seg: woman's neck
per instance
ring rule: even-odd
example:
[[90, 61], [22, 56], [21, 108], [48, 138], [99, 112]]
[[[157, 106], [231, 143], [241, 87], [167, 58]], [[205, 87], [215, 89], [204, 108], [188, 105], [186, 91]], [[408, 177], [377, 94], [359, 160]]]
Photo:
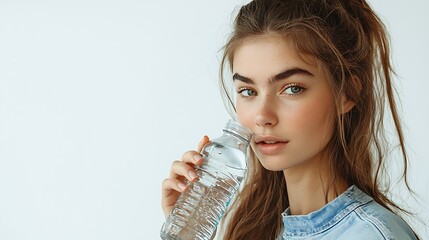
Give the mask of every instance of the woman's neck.
[[348, 188], [347, 184], [343, 181], [336, 181], [328, 188], [331, 174], [326, 162], [319, 159], [308, 161], [304, 164], [288, 169], [284, 170], [284, 174], [286, 182], [289, 203], [290, 215], [305, 215], [318, 210], [334, 199]]

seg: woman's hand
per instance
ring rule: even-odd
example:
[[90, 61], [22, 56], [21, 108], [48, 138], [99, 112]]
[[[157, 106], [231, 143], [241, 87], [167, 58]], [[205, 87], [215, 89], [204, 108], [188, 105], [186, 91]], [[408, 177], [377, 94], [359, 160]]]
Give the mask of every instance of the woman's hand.
[[165, 179], [162, 184], [162, 199], [161, 203], [164, 214], [166, 218], [169, 215], [171, 210], [176, 202], [181, 193], [182, 193], [186, 190], [187, 186], [184, 181], [186, 179], [189, 181], [194, 182], [198, 180], [198, 177], [195, 171], [195, 166], [203, 164], [203, 159], [201, 156], [200, 152], [205, 144], [209, 142], [209, 138], [205, 135], [198, 145], [198, 151], [189, 151], [184, 153], [181, 160], [177, 160], [173, 162], [170, 171], [169, 178]]

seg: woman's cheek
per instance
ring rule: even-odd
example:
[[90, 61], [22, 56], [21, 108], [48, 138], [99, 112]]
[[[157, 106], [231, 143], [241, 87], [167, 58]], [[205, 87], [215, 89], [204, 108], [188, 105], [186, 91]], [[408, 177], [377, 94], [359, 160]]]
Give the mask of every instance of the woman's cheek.
[[300, 129], [304, 132], [306, 132], [308, 136], [312, 136], [320, 141], [324, 142], [331, 137], [333, 130], [333, 111], [331, 105], [322, 101], [320, 102], [314, 102], [306, 104], [306, 106], [303, 106], [296, 111], [294, 115], [294, 122], [296, 129]]
[[237, 102], [236, 107], [237, 113], [237, 117], [239, 122], [246, 127], [252, 130], [253, 130], [252, 121], [253, 123], [254, 119], [252, 117], [256, 116], [252, 113], [251, 109], [253, 108], [250, 106], [245, 106], [247, 105], [238, 101]]

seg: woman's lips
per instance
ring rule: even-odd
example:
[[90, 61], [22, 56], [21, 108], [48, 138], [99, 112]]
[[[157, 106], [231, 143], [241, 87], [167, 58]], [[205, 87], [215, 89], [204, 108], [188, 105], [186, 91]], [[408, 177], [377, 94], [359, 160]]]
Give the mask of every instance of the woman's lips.
[[283, 142], [266, 142], [264, 141], [256, 143], [257, 151], [264, 155], [274, 155], [282, 151], [286, 146], [288, 142], [289, 141]]

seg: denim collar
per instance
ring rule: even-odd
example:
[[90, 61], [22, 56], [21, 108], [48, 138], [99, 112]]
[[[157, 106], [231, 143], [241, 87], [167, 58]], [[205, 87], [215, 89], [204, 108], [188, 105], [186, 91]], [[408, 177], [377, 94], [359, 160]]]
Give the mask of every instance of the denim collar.
[[325, 231], [336, 224], [358, 207], [372, 201], [372, 198], [353, 185], [335, 199], [320, 209], [307, 215], [290, 215], [290, 211], [288, 207], [282, 215], [285, 230], [284, 228], [283, 236], [306, 236], [313, 235]]

